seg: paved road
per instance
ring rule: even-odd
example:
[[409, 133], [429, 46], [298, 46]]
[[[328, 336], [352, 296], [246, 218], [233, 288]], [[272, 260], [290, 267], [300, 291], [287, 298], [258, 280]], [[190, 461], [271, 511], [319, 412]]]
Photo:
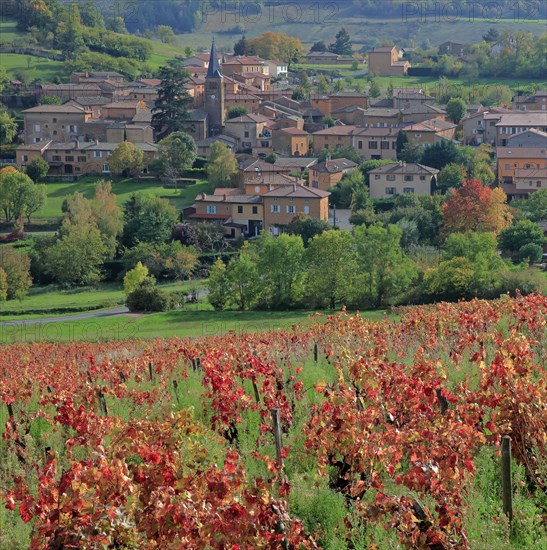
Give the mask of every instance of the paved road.
[[[336, 209], [336, 226], [341, 229], [352, 230], [353, 226], [349, 222], [349, 218], [351, 215], [351, 209]], [[329, 208], [329, 216], [328, 223], [334, 226], [334, 210]]]
[[43, 324], [68, 321], [76, 321], [104, 317], [108, 317], [120, 315], [124, 315], [129, 313], [129, 309], [126, 306], [104, 310], [91, 311], [84, 313], [46, 318], [23, 319], [19, 320], [0, 322], [0, 326], [17, 326], [35, 324]]

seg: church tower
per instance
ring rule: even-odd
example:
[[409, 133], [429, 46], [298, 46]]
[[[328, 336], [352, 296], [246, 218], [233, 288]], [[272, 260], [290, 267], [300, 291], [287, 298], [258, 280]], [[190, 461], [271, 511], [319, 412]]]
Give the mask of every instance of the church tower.
[[204, 98], [204, 108], [208, 115], [208, 128], [210, 136], [218, 135], [223, 131], [225, 119], [225, 94], [223, 78], [221, 71], [218, 57], [214, 37], [213, 39], [208, 69], [205, 79]]

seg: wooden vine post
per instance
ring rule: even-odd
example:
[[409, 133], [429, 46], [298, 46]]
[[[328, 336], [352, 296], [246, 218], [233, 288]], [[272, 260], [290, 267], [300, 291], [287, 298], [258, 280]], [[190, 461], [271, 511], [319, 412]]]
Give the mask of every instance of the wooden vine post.
[[277, 459], [281, 465], [283, 464], [282, 457], [282, 435], [281, 424], [280, 413], [279, 409], [272, 409], [271, 412], [273, 424], [273, 430], [276, 449], [276, 453]]
[[[276, 450], [277, 460], [283, 468], [282, 449], [282, 434], [280, 414], [279, 409], [272, 409], [271, 412], [273, 424], [273, 428]], [[282, 550], [289, 550], [289, 545], [286, 536], [286, 530], [280, 511], [276, 507], [272, 507], [277, 514], [279, 518], [276, 524], [276, 533], [283, 536], [281, 543]]]
[[178, 390], [178, 383], [176, 379], [173, 379], [172, 382], [173, 387], [178, 406], [180, 409], [181, 405]]
[[501, 456], [502, 474], [502, 491], [503, 511], [508, 517], [510, 524], [512, 524], [513, 515], [512, 490], [511, 452], [511, 439], [508, 435], [502, 437], [502, 452]]
[[[255, 376], [253, 376], [252, 380], [252, 384], [254, 393], [255, 401], [258, 405], [260, 402], [260, 394], [258, 389], [257, 382]], [[258, 358], [258, 354], [256, 350], [253, 350], [252, 355]]]

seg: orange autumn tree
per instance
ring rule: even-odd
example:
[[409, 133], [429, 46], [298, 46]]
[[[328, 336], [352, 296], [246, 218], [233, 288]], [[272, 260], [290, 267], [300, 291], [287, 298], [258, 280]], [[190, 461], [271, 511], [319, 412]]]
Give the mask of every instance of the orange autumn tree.
[[275, 59], [285, 61], [289, 66], [297, 62], [301, 59], [305, 52], [304, 48], [301, 41], [282, 32], [266, 31], [259, 36], [247, 40], [248, 46], [253, 53], [264, 59]]
[[442, 205], [443, 224], [444, 233], [453, 233], [470, 231], [491, 232], [497, 234], [502, 230], [510, 225], [512, 221], [512, 215], [507, 204], [507, 197], [501, 188], [492, 189], [483, 185], [479, 180], [471, 179], [465, 181], [461, 188], [453, 191], [451, 198]]
[[0, 175], [15, 174], [20, 172], [14, 167], [10, 165], [9, 165], [1, 169], [0, 170]]

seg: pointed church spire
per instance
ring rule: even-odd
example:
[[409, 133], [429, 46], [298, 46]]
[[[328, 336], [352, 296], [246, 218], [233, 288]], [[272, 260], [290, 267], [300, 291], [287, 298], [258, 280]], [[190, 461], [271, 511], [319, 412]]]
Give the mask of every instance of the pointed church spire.
[[214, 37], [213, 38], [209, 62], [208, 71], [205, 78], [222, 78], [222, 76]]

